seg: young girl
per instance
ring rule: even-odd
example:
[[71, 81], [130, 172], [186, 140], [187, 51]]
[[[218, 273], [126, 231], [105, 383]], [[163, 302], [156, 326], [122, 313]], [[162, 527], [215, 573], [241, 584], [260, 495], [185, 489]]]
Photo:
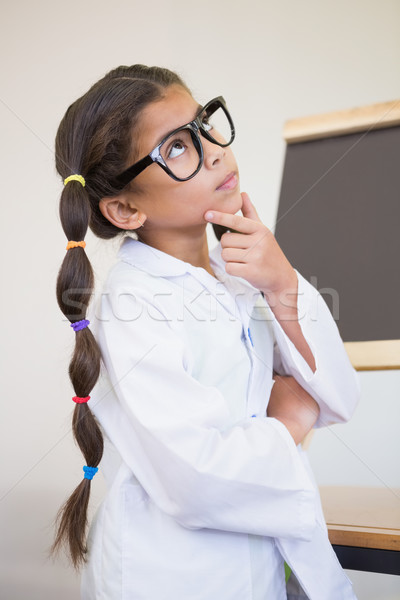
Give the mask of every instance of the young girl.
[[[288, 597], [285, 584], [284, 560], [310, 600], [354, 599], [355, 595], [328, 541], [317, 488], [299, 443], [312, 428], [348, 420], [359, 398], [359, 386], [333, 318], [318, 292], [290, 265], [270, 231], [263, 225], [246, 193], [240, 193], [238, 169], [230, 147], [235, 128], [223, 97], [217, 97], [201, 107], [179, 77], [167, 69], [137, 65], [113, 70], [68, 108], [56, 138], [56, 165], [64, 183], [60, 204], [61, 223], [69, 242], [57, 281], [58, 303], [77, 335], [69, 371], [75, 394], [73, 432], [85, 458], [84, 477], [62, 509], [53, 550], [66, 541], [74, 566], [83, 566], [82, 593], [83, 600], [281, 600]], [[95, 312], [88, 320], [86, 312], [93, 289], [93, 271], [84, 250], [88, 225], [102, 239], [123, 235], [119, 261], [112, 269]], [[109, 492], [97, 512], [86, 543], [86, 515], [92, 478], [100, 465]], [[207, 223], [211, 222], [219, 243], [209, 253], [206, 232]]]

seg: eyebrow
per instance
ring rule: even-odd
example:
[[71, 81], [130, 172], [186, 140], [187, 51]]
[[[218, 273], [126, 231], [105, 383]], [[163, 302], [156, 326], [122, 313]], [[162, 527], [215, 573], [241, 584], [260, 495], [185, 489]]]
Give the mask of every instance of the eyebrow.
[[157, 147], [161, 142], [175, 131], [186, 125], [196, 119], [203, 109], [204, 108], [202, 105], [198, 104], [197, 106], [197, 110], [192, 120], [178, 127], [171, 130], [160, 137], [156, 143]]

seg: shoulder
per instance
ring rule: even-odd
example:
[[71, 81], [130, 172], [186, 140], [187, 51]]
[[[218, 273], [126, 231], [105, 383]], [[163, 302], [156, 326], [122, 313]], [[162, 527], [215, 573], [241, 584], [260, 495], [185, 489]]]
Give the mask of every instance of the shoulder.
[[163, 271], [165, 270], [163, 256], [163, 254], [147, 246], [141, 242], [132, 238], [127, 237], [123, 240], [118, 254], [117, 261], [110, 270], [106, 279], [104, 286], [104, 290], [110, 293], [116, 290], [135, 292], [139, 295], [145, 296], [153, 293], [164, 286], [164, 282]]
[[[125, 320], [135, 315], [152, 314], [156, 320], [171, 322], [174, 313], [177, 300], [181, 293], [181, 286], [175, 278], [163, 276], [147, 269], [147, 265], [140, 253], [140, 246], [130, 246], [129, 252], [126, 252], [126, 241], [123, 250], [119, 252], [118, 260], [112, 267], [109, 272], [96, 302], [96, 311], [100, 319], [114, 321], [117, 314], [119, 319]], [[136, 264], [135, 256], [132, 250], [138, 250], [138, 264]], [[162, 269], [161, 265], [157, 263], [158, 268]]]
[[158, 277], [139, 268], [121, 259], [119, 259], [110, 270], [107, 277], [104, 285], [104, 289], [110, 292], [117, 289], [141, 292], [151, 291], [156, 289], [161, 284], [162, 278]]

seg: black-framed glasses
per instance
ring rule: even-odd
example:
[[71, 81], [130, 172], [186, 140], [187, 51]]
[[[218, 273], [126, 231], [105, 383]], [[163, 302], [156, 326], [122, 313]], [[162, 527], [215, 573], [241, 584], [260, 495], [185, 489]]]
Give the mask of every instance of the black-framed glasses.
[[155, 162], [171, 177], [177, 181], [187, 181], [196, 175], [203, 165], [204, 155], [200, 134], [209, 141], [222, 147], [228, 146], [233, 142], [235, 135], [234, 125], [223, 97], [219, 96], [207, 103], [200, 111], [195, 119], [170, 133], [146, 156], [127, 169], [114, 179], [117, 187], [124, 187], [147, 167]]

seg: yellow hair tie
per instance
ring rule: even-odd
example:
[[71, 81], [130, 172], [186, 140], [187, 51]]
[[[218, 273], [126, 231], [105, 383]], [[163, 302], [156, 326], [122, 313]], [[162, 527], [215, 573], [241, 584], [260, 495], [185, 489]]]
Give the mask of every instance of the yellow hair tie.
[[69, 241], [66, 248], [68, 250], [72, 248], [79, 247], [85, 248], [86, 246], [86, 245], [85, 241], [78, 241], [80, 242], [73, 241]]
[[81, 183], [82, 186], [85, 187], [85, 180], [82, 175], [76, 174], [72, 174], [74, 175], [71, 175], [65, 179], [64, 180], [64, 186], [67, 185], [68, 182], [75, 180]]

